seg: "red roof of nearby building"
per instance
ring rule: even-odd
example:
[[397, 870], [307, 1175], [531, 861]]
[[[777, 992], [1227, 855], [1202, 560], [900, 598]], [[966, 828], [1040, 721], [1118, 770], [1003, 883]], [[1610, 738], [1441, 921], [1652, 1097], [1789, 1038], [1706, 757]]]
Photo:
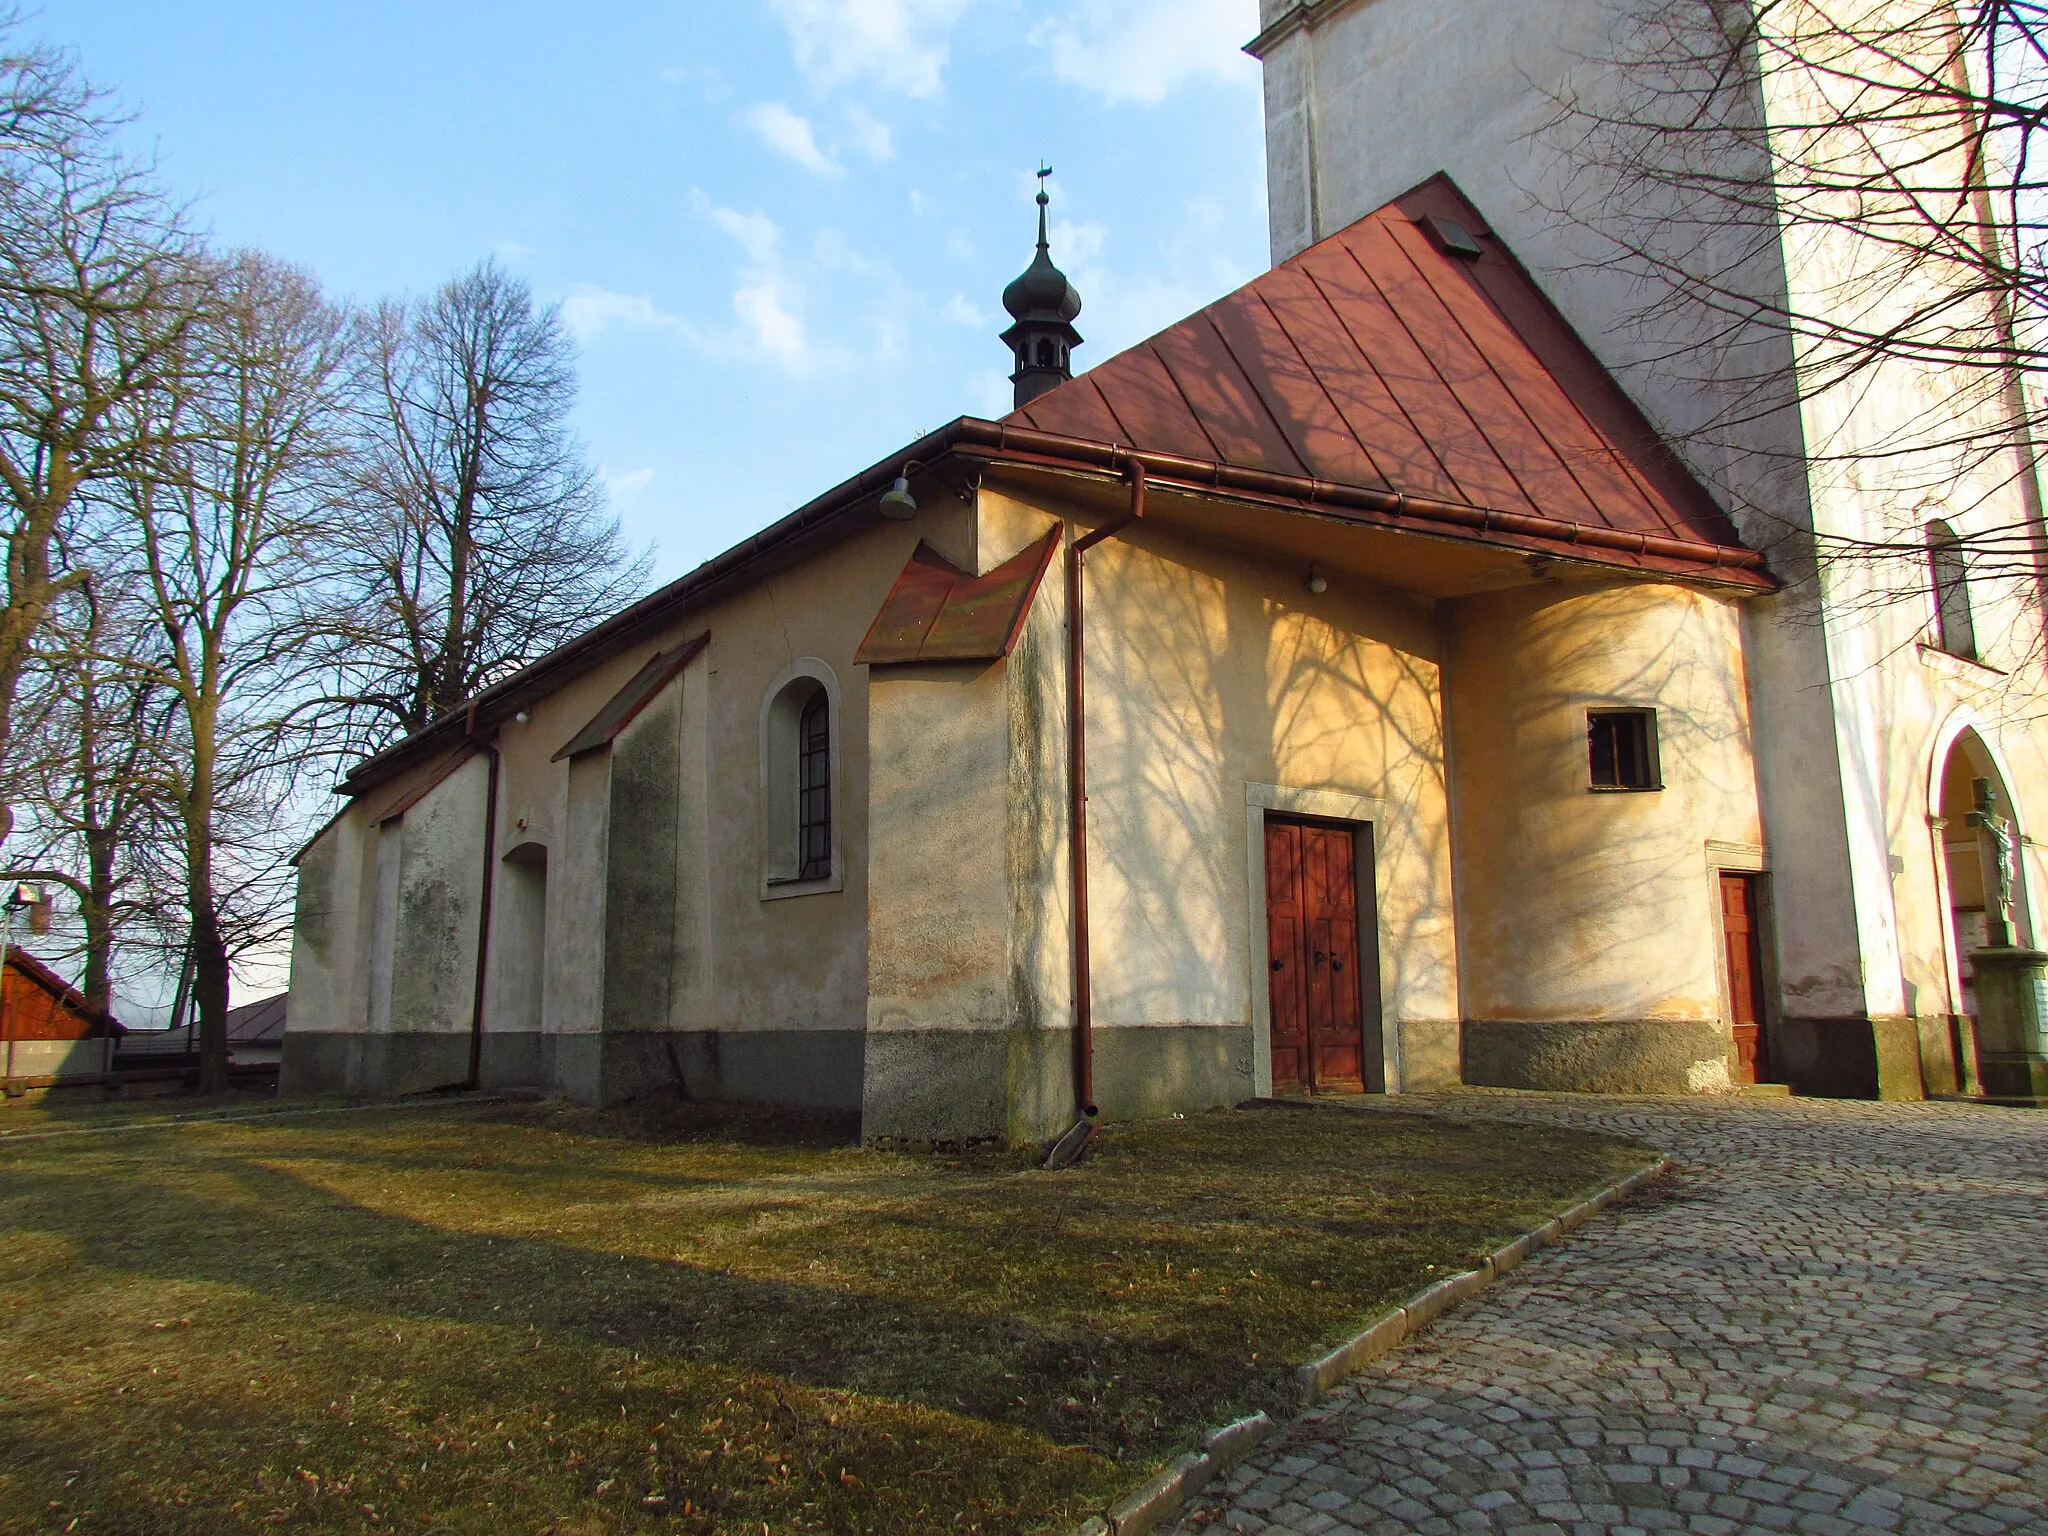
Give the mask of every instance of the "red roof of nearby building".
[[0, 989], [0, 1036], [20, 1040], [60, 1040], [90, 1038], [125, 1031], [110, 1015], [91, 1008], [82, 993], [38, 959], [17, 947], [8, 947]]
[[[1496, 513], [1474, 529], [1483, 537], [1536, 550], [1574, 544], [1578, 557], [1649, 568], [1706, 560], [1726, 579], [1770, 586], [1725, 514], [1673, 457], [1653, 429], [1448, 178], [1440, 175], [1161, 333], [1039, 397], [1004, 420], [1041, 432], [1278, 477]], [[1400, 523], [1399, 510], [1374, 521]]]

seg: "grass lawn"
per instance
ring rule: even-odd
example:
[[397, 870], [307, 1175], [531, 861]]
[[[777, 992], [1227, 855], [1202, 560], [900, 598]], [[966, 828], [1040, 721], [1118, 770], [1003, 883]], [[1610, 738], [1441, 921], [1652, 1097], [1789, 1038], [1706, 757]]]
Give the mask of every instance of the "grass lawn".
[[1648, 1160], [1643, 1150], [1597, 1136], [1326, 1109], [1233, 1111], [1111, 1128], [1080, 1169], [1048, 1174], [997, 1150], [945, 1155], [864, 1150], [769, 1115], [665, 1105], [604, 1113], [549, 1105], [293, 1114], [38, 1137], [37, 1131], [116, 1122], [117, 1109], [0, 1108], [0, 1531], [222, 1532], [235, 1530], [590, 1533], [1003, 1532], [1063, 1529], [1222, 1419], [1260, 1407], [1291, 1412], [1294, 1367], [1400, 1298]]

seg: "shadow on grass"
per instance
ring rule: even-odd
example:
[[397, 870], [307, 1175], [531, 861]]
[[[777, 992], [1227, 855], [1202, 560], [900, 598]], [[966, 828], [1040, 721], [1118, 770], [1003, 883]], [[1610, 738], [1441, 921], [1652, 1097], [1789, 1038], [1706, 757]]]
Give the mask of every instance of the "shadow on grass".
[[[382, 1214], [251, 1161], [207, 1158], [190, 1171], [232, 1177], [249, 1202], [135, 1187], [111, 1203], [79, 1201], [75, 1177], [17, 1172], [8, 1178], [7, 1241], [52, 1235], [100, 1274], [219, 1286], [280, 1304], [263, 1326], [345, 1317], [346, 1332], [416, 1337], [415, 1350], [348, 1363], [362, 1341], [353, 1337], [326, 1367], [310, 1372], [308, 1408], [340, 1437], [283, 1436], [294, 1417], [232, 1380], [212, 1383], [200, 1398], [121, 1404], [124, 1438], [197, 1450], [208, 1429], [240, 1453], [279, 1460], [286, 1506], [320, 1489], [292, 1471], [303, 1459], [327, 1470], [327, 1501], [299, 1511], [326, 1530], [338, 1509], [353, 1523], [358, 1493], [387, 1508], [408, 1474], [396, 1464], [430, 1448], [415, 1434], [404, 1452], [320, 1402], [358, 1378], [403, 1373], [404, 1399], [439, 1405], [428, 1425], [475, 1403], [501, 1429], [509, 1403], [532, 1406], [524, 1434], [551, 1408], [583, 1426], [552, 1472], [560, 1508], [583, 1498], [608, 1511], [591, 1530], [613, 1530], [690, 1507], [720, 1531], [722, 1518], [790, 1517], [774, 1468], [810, 1479], [803, 1530], [954, 1529], [954, 1516], [1046, 1515], [1116, 1484], [1114, 1464], [1071, 1441], [1129, 1439], [1109, 1423], [1076, 1422], [1005, 1398], [987, 1366], [994, 1358], [1037, 1380], [1050, 1371], [1086, 1379], [1090, 1345], [1009, 1319], [968, 1338], [947, 1309], [528, 1239], [459, 1232]], [[0, 1427], [8, 1467], [78, 1468], [106, 1461], [106, 1443], [17, 1410]], [[119, 1477], [95, 1507], [126, 1529], [181, 1529], [162, 1484], [123, 1492]], [[716, 1422], [714, 1459], [632, 1453], [677, 1419]], [[463, 1449], [482, 1458], [458, 1479], [477, 1499], [497, 1484], [494, 1437], [472, 1431]], [[880, 1400], [854, 1406], [807, 1402], [804, 1385]], [[1142, 1381], [1150, 1351], [1143, 1343], [1116, 1352]], [[216, 1303], [183, 1301], [204, 1331]], [[959, 1506], [935, 1512], [921, 1504], [937, 1490]], [[434, 1475], [445, 1481], [442, 1438], [434, 1437]], [[667, 1492], [659, 1510], [641, 1497], [650, 1486]]]
[[[98, 1270], [226, 1286], [293, 1304], [339, 1307], [396, 1319], [526, 1330], [551, 1343], [602, 1346], [904, 1401], [1033, 1431], [1057, 1443], [1086, 1444], [1111, 1457], [1129, 1456], [1166, 1430], [1205, 1422], [1215, 1403], [1253, 1387], [1285, 1388], [1281, 1362], [1257, 1384], [1228, 1372], [1214, 1398], [1188, 1402], [1189, 1352], [1200, 1344], [1169, 1317], [1140, 1315], [1105, 1333], [1080, 1298], [1050, 1319], [986, 1314], [964, 1328], [961, 1296], [915, 1300], [916, 1275], [889, 1275], [886, 1296], [847, 1286], [752, 1278], [687, 1262], [616, 1254], [520, 1235], [483, 1235], [384, 1214], [256, 1160], [211, 1157], [184, 1165], [191, 1175], [229, 1175], [247, 1200], [208, 1199], [177, 1188], [134, 1186], [120, 1196], [81, 1201], [76, 1176], [17, 1170], [5, 1178], [9, 1237], [39, 1233], [60, 1237], [80, 1260]], [[916, 1256], [985, 1246], [999, 1226], [1005, 1243], [1058, 1240], [1074, 1223], [1060, 1216], [1018, 1224], [999, 1199], [967, 1201], [950, 1217], [921, 1200], [913, 1211], [879, 1215], [865, 1247]], [[1169, 1263], [1198, 1263], [1208, 1246], [1192, 1238], [1151, 1245]]]
[[[416, 1435], [472, 1404], [512, 1441], [564, 1431], [540, 1407], [561, 1402], [583, 1437], [528, 1481], [587, 1501], [634, 1436], [645, 1447], [678, 1412], [694, 1421], [633, 1475], [701, 1505], [711, 1487], [752, 1489], [733, 1509], [795, 1529], [951, 1530], [960, 1511], [1011, 1511], [1016, 1530], [1111, 1489], [1204, 1425], [1253, 1406], [1287, 1407], [1294, 1361], [1455, 1259], [1528, 1224], [1528, 1215], [1606, 1174], [1614, 1149], [1578, 1150], [1533, 1176], [1491, 1130], [1459, 1135], [1338, 1116], [1224, 1117], [1120, 1131], [1075, 1175], [1019, 1174], [998, 1155], [919, 1160], [765, 1141], [747, 1147], [700, 1119], [663, 1115], [608, 1137], [587, 1135], [578, 1116], [532, 1109], [491, 1120], [261, 1123], [112, 1148], [97, 1138], [49, 1143], [0, 1167], [0, 1231], [13, 1251], [58, 1254], [47, 1278], [14, 1264], [9, 1290], [51, 1290], [70, 1273], [125, 1294], [124, 1305], [186, 1305], [216, 1380], [193, 1402], [151, 1381], [152, 1401], [121, 1406], [124, 1435], [165, 1440], [165, 1418], [261, 1444], [281, 1410], [219, 1357], [275, 1362], [305, 1348], [325, 1358], [291, 1400], [318, 1403], [349, 1377], [404, 1378], [374, 1420], [405, 1446], [369, 1479], [384, 1501], [404, 1495]], [[76, 1456], [62, 1409], [0, 1421], [10, 1458]], [[729, 1414], [759, 1419], [745, 1444], [769, 1449], [737, 1468], [728, 1431], [696, 1427]], [[371, 1454], [363, 1430], [327, 1448], [336, 1467]], [[217, 1288], [203, 1302], [152, 1301], [184, 1284]], [[490, 1439], [466, 1432], [478, 1469], [489, 1467]], [[944, 1522], [918, 1513], [918, 1497], [948, 1500]], [[430, 1444], [420, 1477], [445, 1453]]]

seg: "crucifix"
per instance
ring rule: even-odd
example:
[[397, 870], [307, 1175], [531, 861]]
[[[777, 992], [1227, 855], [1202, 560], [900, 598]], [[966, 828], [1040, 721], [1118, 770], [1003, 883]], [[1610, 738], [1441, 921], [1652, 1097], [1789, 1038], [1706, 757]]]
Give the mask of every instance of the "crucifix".
[[1984, 891], [1986, 902], [1986, 948], [2008, 948], [2014, 944], [2011, 923], [2016, 877], [2017, 840], [2011, 819], [2001, 814], [1999, 797], [1989, 778], [1977, 778], [1972, 781], [1974, 808], [1967, 816], [1967, 823], [1980, 831], [1984, 869]]

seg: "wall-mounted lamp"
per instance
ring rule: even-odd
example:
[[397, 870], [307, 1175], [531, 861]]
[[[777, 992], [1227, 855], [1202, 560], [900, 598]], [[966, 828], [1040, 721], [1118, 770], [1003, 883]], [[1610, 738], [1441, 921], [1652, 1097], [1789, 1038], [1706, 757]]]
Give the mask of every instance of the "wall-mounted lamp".
[[514, 718], [516, 723], [523, 724], [528, 724], [531, 720], [531, 711], [523, 709], [516, 712]]
[[1328, 582], [1317, 566], [1311, 565], [1304, 583], [1306, 591], [1311, 594], [1320, 596], [1328, 590]]
[[911, 490], [908, 476], [911, 470], [922, 467], [917, 461], [909, 461], [903, 466], [890, 490], [880, 498], [879, 511], [884, 518], [897, 521], [908, 521], [917, 514], [918, 504]]

